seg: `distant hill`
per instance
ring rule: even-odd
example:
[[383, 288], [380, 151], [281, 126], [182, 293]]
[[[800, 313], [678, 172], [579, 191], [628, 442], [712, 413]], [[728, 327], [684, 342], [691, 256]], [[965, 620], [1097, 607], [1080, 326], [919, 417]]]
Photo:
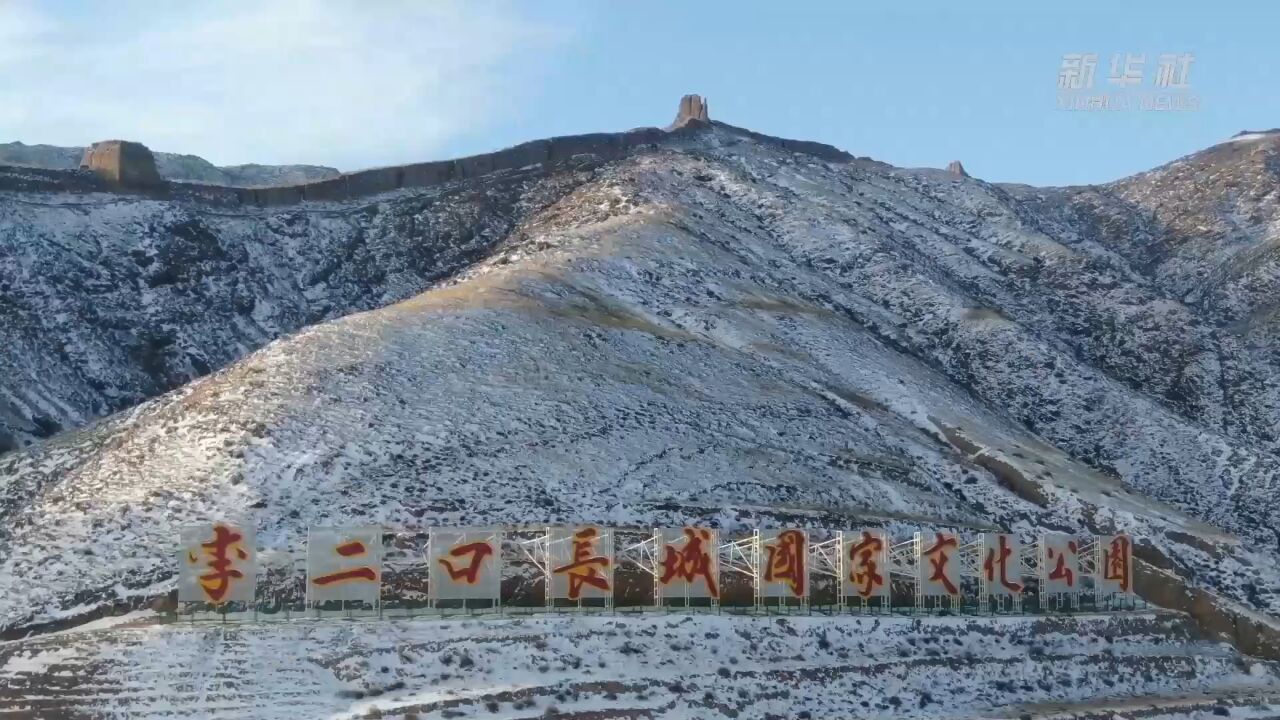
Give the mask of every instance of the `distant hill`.
[[[249, 164], [219, 167], [200, 157], [194, 155], [154, 152], [160, 175], [169, 180], [246, 187], [298, 184], [336, 177], [341, 173], [335, 168], [311, 165], [269, 165]], [[85, 148], [44, 145], [28, 145], [21, 142], [0, 144], [0, 164], [19, 165], [55, 169], [73, 169], [78, 167]]]

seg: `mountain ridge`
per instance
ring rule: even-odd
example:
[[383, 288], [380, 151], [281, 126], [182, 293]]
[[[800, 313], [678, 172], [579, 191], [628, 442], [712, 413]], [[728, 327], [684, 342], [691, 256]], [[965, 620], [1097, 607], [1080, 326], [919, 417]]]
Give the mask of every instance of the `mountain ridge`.
[[850, 154], [824, 143], [776, 137], [714, 121], [696, 120], [678, 123], [668, 128], [642, 127], [624, 131], [576, 134], [529, 141], [494, 151], [450, 159], [368, 168], [336, 175], [327, 179], [264, 187], [245, 187], [191, 182], [165, 183], [158, 187], [135, 187], [108, 182], [89, 172], [0, 165], [0, 190], [19, 192], [56, 192], [125, 194], [230, 206], [275, 207], [302, 203], [352, 200], [405, 189], [429, 187], [475, 178], [497, 171], [519, 170], [535, 165], [559, 165], [583, 159], [617, 159], [679, 139], [715, 125], [736, 134], [828, 160], [845, 161], [855, 159]]

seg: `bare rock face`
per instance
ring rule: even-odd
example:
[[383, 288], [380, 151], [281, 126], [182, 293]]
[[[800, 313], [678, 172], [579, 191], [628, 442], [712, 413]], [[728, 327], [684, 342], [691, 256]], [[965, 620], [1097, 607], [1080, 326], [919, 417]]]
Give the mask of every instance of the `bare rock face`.
[[961, 162], [957, 160], [949, 162], [946, 169], [950, 174], [962, 177], [970, 177]]
[[130, 188], [150, 188], [162, 185], [153, 154], [146, 146], [139, 143], [119, 140], [108, 140], [95, 143], [86, 149], [79, 168], [91, 170], [111, 183]]
[[674, 121], [667, 129], [673, 130], [696, 124], [704, 124], [709, 123], [708, 104], [702, 97], [696, 94], [691, 94], [681, 97], [678, 113]]

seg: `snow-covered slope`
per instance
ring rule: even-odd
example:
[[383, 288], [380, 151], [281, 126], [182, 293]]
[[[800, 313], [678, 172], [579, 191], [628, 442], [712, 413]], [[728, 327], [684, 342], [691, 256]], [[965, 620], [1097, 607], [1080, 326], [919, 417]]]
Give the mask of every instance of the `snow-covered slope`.
[[736, 617], [711, 615], [548, 617], [329, 623], [303, 622], [235, 626], [151, 626], [54, 636], [0, 646], [0, 716], [81, 717], [92, 711], [120, 718], [419, 718], [649, 718], [669, 720], [808, 718], [1070, 718], [1274, 718], [1280, 711], [1280, 667], [1234, 655], [1226, 648], [1195, 639], [1195, 629], [1180, 616], [1138, 614], [1068, 618]]
[[[1203, 153], [1107, 187], [1052, 189], [993, 185], [935, 170], [900, 170], [870, 160], [828, 160], [716, 124], [609, 162], [524, 170], [349, 202], [245, 213], [127, 197], [12, 194], [0, 200], [0, 298], [5, 304], [2, 392], [16, 437], [30, 411], [70, 426], [117, 407], [123, 412], [0, 457], [0, 627], [14, 635], [162, 594], [172, 587], [171, 548], [179, 526], [212, 517], [253, 516], [270, 563], [290, 564], [311, 524], [441, 525], [576, 521], [637, 525], [706, 521], [728, 530], [794, 523], [830, 529], [882, 524], [898, 534], [928, 526], [1134, 533], [1146, 573], [1208, 592], [1238, 617], [1280, 616], [1277, 366], [1265, 310], [1268, 245], [1276, 241], [1276, 141], [1265, 138]], [[151, 356], [129, 350], [129, 338], [158, 334]]]
[[[48, 622], [112, 595], [154, 594], [172, 572], [165, 549], [181, 523], [214, 515], [252, 513], [270, 547], [297, 548], [308, 524], [342, 522], [413, 524], [589, 520], [635, 524], [702, 518], [730, 527], [785, 517], [833, 527], [871, 518], [982, 527], [1130, 530], [1154, 543], [1154, 558], [1232, 600], [1269, 613], [1280, 608], [1274, 545], [1277, 457], [1253, 428], [1233, 429], [1211, 420], [1233, 413], [1229, 372], [1271, 376], [1266, 358], [1209, 344], [1226, 333], [1090, 234], [1044, 213], [1008, 190], [932, 171], [903, 171], [869, 161], [832, 163], [785, 151], [720, 127], [594, 170], [509, 185], [549, 200], [518, 219], [502, 240], [476, 244], [486, 259], [411, 300], [310, 327], [197, 382], [81, 431], [0, 459], [3, 624]], [[349, 230], [355, 209], [311, 206], [236, 223], [248, 256], [293, 257], [272, 233], [290, 223]], [[349, 292], [371, 304], [408, 293], [414, 281], [336, 282], [366, 265], [347, 260], [310, 293], [290, 280], [263, 291], [305, 323], [298, 299]], [[204, 300], [191, 321], [167, 320], [173, 331], [195, 338], [250, 326]], [[372, 199], [359, 211], [393, 243], [401, 208], [421, 206], [419, 193]], [[95, 213], [180, 212], [138, 201], [110, 200]], [[251, 263], [201, 281], [202, 288], [254, 277]], [[412, 260], [385, 253], [386, 264], [415, 279]], [[1159, 384], [1202, 390], [1172, 397]], [[1184, 351], [1201, 361], [1159, 363]], [[279, 279], [274, 259], [262, 274]]]
[[0, 346], [0, 453], [132, 405], [215, 370], [276, 338], [318, 321], [404, 299], [483, 256], [529, 209], [544, 206], [581, 180], [573, 171], [548, 176], [535, 168], [492, 175], [477, 182], [364, 202], [268, 212], [104, 194], [0, 193]]

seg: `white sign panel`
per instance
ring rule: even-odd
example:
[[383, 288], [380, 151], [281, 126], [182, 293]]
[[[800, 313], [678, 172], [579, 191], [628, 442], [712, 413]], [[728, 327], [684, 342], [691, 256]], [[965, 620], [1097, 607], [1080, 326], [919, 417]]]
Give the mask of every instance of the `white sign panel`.
[[1045, 533], [1041, 538], [1040, 572], [1042, 585], [1041, 592], [1045, 594], [1055, 594], [1077, 592], [1080, 588], [1078, 542], [1071, 536], [1059, 533]]
[[499, 600], [501, 589], [502, 559], [502, 531], [492, 528], [465, 528], [461, 529], [439, 529], [431, 531], [429, 559], [430, 566], [429, 593], [432, 598], [448, 600], [484, 599]]
[[1012, 534], [994, 533], [984, 533], [982, 537], [982, 546], [979, 570], [988, 595], [1011, 597], [1020, 596], [1024, 588], [1021, 578], [1022, 545], [1018, 536]]
[[688, 527], [680, 529], [658, 529], [658, 565], [656, 569], [662, 596], [669, 597], [710, 598], [716, 599], [720, 598], [717, 532], [713, 529]]
[[1132, 594], [1132, 542], [1129, 536], [1122, 534], [1109, 536], [1101, 536], [1097, 538], [1100, 555], [1097, 580], [1099, 593], [1106, 594], [1116, 593], [1121, 594]]
[[254, 530], [246, 524], [215, 523], [183, 528], [180, 532], [178, 598], [179, 602], [201, 602], [219, 604], [230, 602], [253, 603], [255, 599], [257, 568]]
[[955, 534], [946, 532], [932, 532], [930, 533], [917, 533], [917, 547], [918, 593], [925, 596], [959, 595], [961, 591], [961, 570], [958, 539]]
[[760, 530], [761, 549], [760, 596], [770, 598], [806, 598], [809, 591], [808, 563], [808, 537], [803, 530], [790, 529], [786, 530]]
[[307, 604], [317, 604], [330, 601], [366, 602], [372, 605], [378, 604], [381, 592], [383, 548], [382, 543], [382, 528], [374, 526], [347, 527], [314, 527], [309, 532], [307, 550]]
[[861, 597], [865, 600], [877, 597], [887, 598], [890, 594], [889, 553], [890, 544], [888, 536], [883, 530], [874, 529], [852, 532], [845, 532], [841, 534], [845, 573], [842, 585], [844, 595]]
[[613, 530], [594, 526], [570, 528], [550, 528], [548, 536], [548, 561], [550, 566], [552, 598], [577, 601], [586, 598], [610, 598], [613, 592], [614, 548]]

